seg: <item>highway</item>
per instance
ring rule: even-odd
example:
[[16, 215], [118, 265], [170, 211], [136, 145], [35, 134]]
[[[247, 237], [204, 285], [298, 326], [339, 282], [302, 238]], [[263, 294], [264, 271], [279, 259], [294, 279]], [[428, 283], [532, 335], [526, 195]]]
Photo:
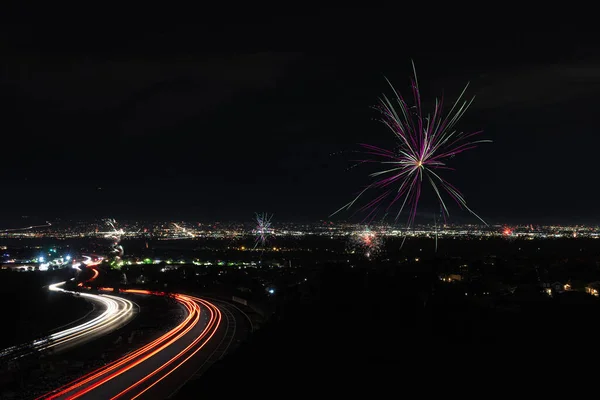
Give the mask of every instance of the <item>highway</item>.
[[[215, 354], [221, 354], [225, 351], [223, 345], [230, 330], [229, 311], [223, 310], [212, 302], [191, 295], [176, 294], [171, 295], [186, 311], [185, 317], [178, 325], [155, 340], [128, 354], [110, 363], [40, 397], [37, 399], [108, 399], [167, 398], [208, 363], [215, 358]], [[121, 293], [167, 296], [166, 293], [143, 290], [127, 289]]]
[[[67, 325], [69, 327], [35, 340], [31, 342], [15, 346], [0, 351], [0, 361], [5, 362], [19, 358], [38, 352], [50, 351], [55, 353], [89, 341], [118, 329], [126, 324], [135, 316], [134, 310], [137, 306], [132, 301], [116, 296], [74, 292], [62, 288], [66, 281], [49, 285], [49, 291], [60, 292], [80, 296], [92, 302], [97, 310], [101, 310], [99, 314], [84, 322], [75, 325], [79, 320]], [[92, 268], [93, 275], [90, 281], [98, 277], [98, 271]], [[98, 314], [98, 312], [93, 312], [89, 314]]]

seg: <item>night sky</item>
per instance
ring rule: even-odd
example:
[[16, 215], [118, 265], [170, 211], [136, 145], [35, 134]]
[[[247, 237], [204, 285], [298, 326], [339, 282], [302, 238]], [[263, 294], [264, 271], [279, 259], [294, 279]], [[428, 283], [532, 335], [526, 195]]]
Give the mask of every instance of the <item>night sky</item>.
[[[408, 25], [387, 12], [362, 10], [335, 10], [274, 16], [203, 18], [194, 25], [122, 21], [109, 25], [94, 23], [63, 24], [17, 23], [3, 26], [3, 67], [0, 73], [2, 107], [1, 216], [6, 222], [15, 216], [60, 217], [139, 217], [250, 220], [255, 212], [272, 212], [278, 220], [322, 220], [346, 202], [368, 181], [369, 167], [346, 170], [360, 142], [392, 147], [394, 138], [376, 119], [378, 114], [372, 108], [381, 93], [389, 92], [384, 75], [402, 92], [407, 92], [413, 58], [424, 96], [430, 100], [443, 92], [450, 99], [458, 95], [466, 81], [472, 82], [468, 93], [478, 97], [458, 128], [484, 131], [484, 137], [495, 141], [454, 158], [447, 178], [464, 192], [470, 206], [491, 223], [600, 222], [596, 160], [600, 139], [597, 120], [600, 89], [600, 54], [591, 34], [577, 33], [570, 27], [522, 31], [520, 26], [489, 27], [483, 22], [465, 27], [440, 26], [424, 32], [419, 24]], [[475, 220], [454, 206], [450, 214], [458, 222]], [[422, 211], [435, 210], [434, 203], [425, 199]]]

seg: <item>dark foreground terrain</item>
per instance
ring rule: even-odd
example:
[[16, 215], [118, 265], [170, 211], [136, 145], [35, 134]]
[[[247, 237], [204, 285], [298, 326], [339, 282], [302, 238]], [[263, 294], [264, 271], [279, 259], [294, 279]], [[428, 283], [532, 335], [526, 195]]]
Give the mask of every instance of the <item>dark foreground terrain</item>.
[[92, 304], [80, 298], [49, 291], [46, 285], [70, 279], [74, 274], [73, 270], [61, 270], [50, 272], [22, 272], [0, 271], [0, 312], [5, 325], [0, 331], [0, 349], [43, 337], [51, 331], [61, 326], [83, 317], [93, 309]]
[[554, 387], [559, 391], [576, 382], [588, 382], [595, 369], [591, 360], [596, 360], [599, 327], [600, 301], [583, 293], [567, 293], [553, 297], [517, 293], [489, 298], [465, 295], [462, 290], [454, 290], [437, 283], [428, 273], [408, 268], [333, 268], [322, 268], [318, 275], [295, 291], [282, 294], [276, 299], [277, 311], [271, 323], [264, 326], [240, 349], [212, 367], [202, 378], [187, 385], [178, 393], [177, 398], [196, 398], [200, 393], [220, 395], [226, 398], [262, 396], [353, 396], [366, 395], [372, 398], [393, 394], [447, 395], [452, 394], [487, 396], [499, 395], [503, 391], [510, 393], [542, 393]]

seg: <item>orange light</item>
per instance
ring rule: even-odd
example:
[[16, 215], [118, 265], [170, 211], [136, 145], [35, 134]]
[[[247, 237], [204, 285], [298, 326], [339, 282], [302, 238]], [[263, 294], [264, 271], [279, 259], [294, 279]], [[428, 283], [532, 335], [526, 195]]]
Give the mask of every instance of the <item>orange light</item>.
[[[153, 372], [112, 398], [115, 399], [134, 388], [154, 375], [167, 367], [183, 355], [191, 348], [202, 340], [208, 333], [214, 325], [218, 326], [222, 318], [220, 310], [210, 303], [196, 297], [192, 297], [195, 301], [200, 302], [204, 305], [206, 305], [210, 313], [210, 318], [206, 328], [202, 332], [196, 339], [174, 357]], [[133, 399], [137, 398], [164, 379], [173, 372], [205, 346], [216, 332], [215, 328], [206, 341], [186, 358], [159, 379], [132, 398]], [[216, 322], [214, 317], [215, 313], [218, 316]]]
[[[151, 349], [156, 347], [178, 333], [185, 326], [191, 321], [194, 316], [193, 312], [193, 305], [190, 305], [190, 302], [182, 302], [188, 313], [187, 317], [177, 326], [159, 338], [127, 356], [123, 357], [80, 378], [58, 389], [60, 391], [51, 395], [50, 397], [43, 396], [40, 398], [47, 398], [52, 399], [57, 398], [99, 378], [103, 375], [133, 360], [138, 356]], [[101, 383], [96, 382], [91, 386], [85, 389], [84, 393], [80, 392], [67, 398], [75, 398], [98, 387]], [[110, 380], [119, 374], [112, 374]], [[120, 373], [124, 372], [129, 369], [122, 369]], [[103, 380], [103, 383], [108, 380]]]
[[[121, 358], [47, 394], [42, 398], [55, 398], [65, 396], [70, 399], [78, 398], [92, 391], [107, 382], [144, 362], [174, 343], [188, 335], [199, 322], [201, 314], [201, 304], [209, 313], [209, 320], [200, 334], [189, 344], [185, 348], [159, 367], [119, 393], [113, 399], [121, 396], [154, 377], [161, 372], [167, 372], [155, 380], [141, 392], [130, 398], [137, 398], [172, 373], [192, 357], [205, 346], [216, 333], [221, 323], [222, 315], [218, 307], [208, 301], [195, 297], [175, 293], [174, 298], [184, 306], [188, 313], [186, 317], [179, 325], [156, 340]], [[121, 290], [126, 293], [164, 295], [164, 292], [151, 292], [147, 290], [133, 289]], [[169, 366], [178, 361], [180, 362], [171, 368]]]

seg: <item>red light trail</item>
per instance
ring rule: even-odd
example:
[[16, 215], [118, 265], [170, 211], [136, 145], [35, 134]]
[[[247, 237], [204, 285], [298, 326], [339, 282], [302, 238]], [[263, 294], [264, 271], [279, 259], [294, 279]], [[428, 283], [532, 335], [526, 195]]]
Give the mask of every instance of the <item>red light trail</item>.
[[[187, 312], [186, 318], [175, 327], [157, 339], [136, 350], [41, 397], [38, 399], [75, 399], [83, 397], [116, 399], [125, 397], [130, 399], [137, 398], [147, 393], [149, 397], [155, 396], [156, 386], [180, 368], [208, 344], [218, 331], [222, 320], [222, 314], [218, 307], [208, 301], [189, 295], [176, 294], [172, 297], [181, 304]], [[124, 293], [162, 296], [166, 293], [143, 290], [128, 289], [119, 291]], [[114, 288], [101, 288], [101, 290], [112, 291]]]
[[[93, 268], [91, 268], [92, 272], [93, 272], [93, 276], [89, 279], [84, 282], [77, 283], [79, 287], [83, 287], [83, 283], [89, 283], [93, 281], [98, 277], [99, 273], [97, 269]], [[88, 266], [89, 268], [89, 265]]]

